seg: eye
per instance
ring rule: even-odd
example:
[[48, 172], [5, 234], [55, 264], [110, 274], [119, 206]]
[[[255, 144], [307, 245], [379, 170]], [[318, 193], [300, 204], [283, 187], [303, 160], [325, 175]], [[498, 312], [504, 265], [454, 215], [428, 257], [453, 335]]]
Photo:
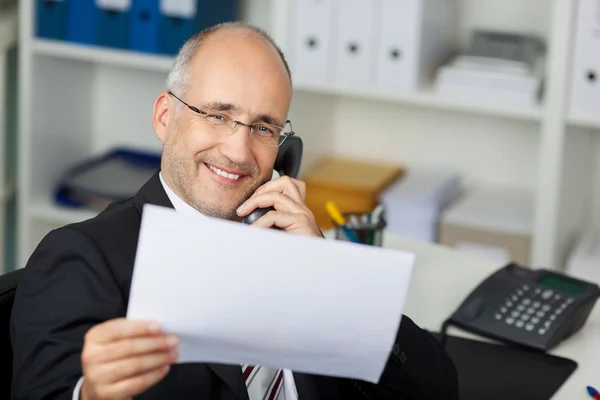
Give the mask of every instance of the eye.
[[212, 122], [225, 122], [226, 120], [227, 119], [223, 116], [218, 114], [209, 114], [206, 116], [207, 120], [208, 120]]
[[254, 125], [254, 129], [255, 129], [257, 134], [261, 136], [268, 137], [272, 137], [276, 134], [273, 128], [263, 125]]

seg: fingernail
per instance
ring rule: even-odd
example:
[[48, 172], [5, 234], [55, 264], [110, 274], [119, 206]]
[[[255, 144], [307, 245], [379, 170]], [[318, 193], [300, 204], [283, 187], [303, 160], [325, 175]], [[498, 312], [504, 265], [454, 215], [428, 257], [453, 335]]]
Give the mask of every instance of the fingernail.
[[167, 345], [170, 346], [175, 346], [178, 342], [178, 338], [174, 336], [169, 336], [166, 340]]
[[238, 212], [236, 213], [240, 213], [244, 210], [245, 206], [245, 203], [244, 203], [238, 207], [236, 211]]
[[159, 324], [157, 323], [151, 323], [148, 327], [148, 331], [152, 333], [156, 333], [160, 332], [161, 328]]
[[164, 373], [168, 373], [170, 369], [170, 366], [168, 365], [164, 367], [163, 370]]
[[175, 361], [178, 359], [178, 352], [176, 350], [172, 350], [170, 353], [171, 358]]

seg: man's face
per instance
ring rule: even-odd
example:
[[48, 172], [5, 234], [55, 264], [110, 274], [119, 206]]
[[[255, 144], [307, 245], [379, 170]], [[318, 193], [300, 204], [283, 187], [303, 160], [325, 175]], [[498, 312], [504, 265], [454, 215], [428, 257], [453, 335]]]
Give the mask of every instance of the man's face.
[[[169, 110], [165, 115], [164, 132], [156, 132], [163, 142], [162, 173], [170, 187], [185, 201], [204, 214], [220, 218], [236, 219], [235, 209], [255, 192], [257, 188], [271, 178], [274, 161], [278, 151], [278, 147], [269, 147], [252, 140], [247, 127], [238, 124], [232, 134], [227, 135], [216, 133], [214, 127], [204, 118], [181, 104], [180, 112], [174, 113], [176, 98], [163, 94], [162, 98], [169, 103]], [[286, 70], [274, 49], [257, 39], [228, 37], [229, 33], [217, 33], [203, 45], [189, 69], [189, 88], [185, 94], [173, 93], [184, 101], [210, 114], [225, 116], [249, 124], [270, 122], [282, 126], [286, 118], [291, 96], [291, 89]], [[272, 120], [265, 122], [265, 115]], [[157, 102], [163, 101], [160, 96]]]

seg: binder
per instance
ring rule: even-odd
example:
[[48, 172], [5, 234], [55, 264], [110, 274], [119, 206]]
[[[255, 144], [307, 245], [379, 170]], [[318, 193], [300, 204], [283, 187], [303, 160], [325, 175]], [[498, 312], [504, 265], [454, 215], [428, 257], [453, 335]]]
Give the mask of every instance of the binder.
[[600, 38], [597, 33], [600, 29], [600, 3], [596, 0], [579, 0], [574, 48], [574, 58], [572, 71], [571, 98], [570, 112], [574, 115], [596, 115], [600, 104]]
[[131, 0], [96, 0], [97, 12], [97, 28], [96, 32], [97, 38], [96, 43], [101, 46], [111, 47], [125, 49], [129, 49], [129, 15], [131, 11]]
[[65, 39], [66, 35], [67, 15], [68, 0], [36, 0], [36, 33], [38, 37], [50, 39], [56, 39], [60, 40]]
[[196, 18], [197, 21], [196, 30], [200, 31], [211, 26], [224, 22], [234, 21], [234, 20], [238, 19], [239, 11], [239, 1], [235, 0], [220, 0], [216, 2], [212, 0], [198, 0], [198, 12]]
[[143, 52], [158, 53], [159, 49], [160, 10], [159, 5], [159, 0], [133, 0], [130, 16], [130, 41], [132, 49]]
[[323, 85], [331, 82], [333, 61], [334, 61], [332, 40], [333, 34], [332, 26], [335, 19], [335, 0], [298, 0], [293, 2], [294, 8], [290, 14], [294, 16], [290, 27], [291, 47], [289, 61], [295, 81], [300, 84], [306, 84]]
[[86, 44], [95, 44], [96, 38], [96, 7], [95, 0], [73, 0], [68, 2], [68, 11], [67, 38], [69, 41]]
[[336, 44], [335, 54], [336, 58], [334, 80], [338, 87], [352, 89], [366, 89], [373, 86], [374, 81], [375, 46], [374, 33], [376, 24], [375, 19], [379, 14], [379, 2], [374, 0], [343, 0], [338, 2]]
[[[172, 55], [177, 54], [180, 48], [184, 43], [188, 39], [196, 32], [198, 5], [197, 0], [160, 0], [160, 5], [159, 50], [162, 53]], [[202, 12], [209, 12], [210, 8], [204, 8]]]
[[453, 40], [457, 27], [455, 10], [459, 9], [456, 0], [445, 0], [441, 2], [432, 0], [381, 0], [380, 21], [377, 31], [376, 68], [376, 88], [382, 92], [390, 92], [394, 93], [418, 89], [420, 83], [431, 79], [438, 68], [454, 50]]
[[418, 53], [421, 9], [422, 0], [381, 0], [381, 22], [379, 34], [380, 38], [377, 50], [377, 88], [396, 92], [406, 89], [413, 89], [416, 85], [417, 78], [419, 73]]

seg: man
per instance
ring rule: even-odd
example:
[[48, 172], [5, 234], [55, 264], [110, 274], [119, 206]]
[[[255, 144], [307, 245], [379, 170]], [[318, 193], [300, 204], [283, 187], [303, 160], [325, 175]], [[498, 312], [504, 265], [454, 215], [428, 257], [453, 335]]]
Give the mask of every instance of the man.
[[11, 330], [14, 350], [13, 399], [126, 399], [136, 397], [147, 399], [266, 399], [305, 400], [458, 398], [456, 372], [452, 363], [434, 338], [404, 317], [398, 332], [397, 341], [379, 385], [352, 380], [296, 373], [292, 375], [262, 367], [209, 364], [177, 364], [177, 337], [163, 334], [159, 325], [152, 321], [129, 321], [125, 319], [143, 205], [149, 203], [173, 208], [182, 213], [200, 213], [209, 217], [239, 220], [257, 207], [275, 207], [253, 225], [265, 228], [276, 226], [292, 234], [321, 236], [314, 217], [305, 204], [305, 185], [300, 181], [286, 177], [270, 180], [280, 135], [289, 134], [286, 119], [292, 96], [291, 76], [283, 54], [263, 31], [240, 23], [218, 25], [190, 39], [181, 50], [168, 81], [168, 91], [159, 95], [153, 107], [153, 123], [156, 134], [163, 144], [161, 170], [131, 199], [112, 204], [96, 218], [54, 230], [43, 239], [29, 261], [16, 294]]

